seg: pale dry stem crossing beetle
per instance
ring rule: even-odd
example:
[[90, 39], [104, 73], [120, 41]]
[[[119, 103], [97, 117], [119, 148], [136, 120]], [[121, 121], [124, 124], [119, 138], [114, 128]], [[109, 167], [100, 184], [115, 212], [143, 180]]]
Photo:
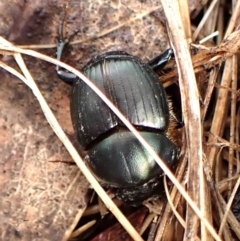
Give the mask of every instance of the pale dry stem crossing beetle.
[[[136, 138], [91, 88], [86, 85], [83, 81], [72, 74], [64, 71], [57, 67], [57, 73], [60, 78], [67, 83], [73, 85], [71, 97], [71, 116], [73, 124], [79, 144], [89, 152], [85, 158], [86, 163], [92, 172], [104, 187], [110, 188], [116, 191], [116, 196], [122, 200], [134, 204], [139, 204], [144, 200], [152, 196], [162, 188], [160, 184], [163, 172], [156, 162], [148, 152]], [[172, 56], [172, 50], [170, 49], [146, 64], [137, 57], [133, 56], [122, 51], [108, 52], [96, 57], [83, 67], [82, 71], [97, 87], [103, 91], [106, 95], [119, 109], [141, 134], [170, 168], [174, 166], [178, 158], [178, 149], [166, 134], [169, 126], [169, 108], [165, 91], [157, 75], [154, 71], [163, 68]], [[57, 53], [57, 58], [60, 59], [64, 48], [68, 42], [61, 39], [58, 44]]]

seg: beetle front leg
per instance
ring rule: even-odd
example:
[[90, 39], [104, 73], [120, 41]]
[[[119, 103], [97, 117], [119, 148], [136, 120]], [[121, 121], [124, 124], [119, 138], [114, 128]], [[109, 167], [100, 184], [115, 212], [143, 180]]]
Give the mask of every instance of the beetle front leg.
[[[64, 71], [66, 70], [61, 69], [61, 67], [57, 65], [56, 68], [57, 73], [58, 77], [66, 83], [70, 85], [72, 85], [78, 78], [77, 76], [72, 73], [68, 72]], [[63, 40], [59, 40], [57, 44], [57, 59], [60, 60], [61, 60], [61, 58], [63, 51], [65, 47], [68, 43], [68, 41]]]
[[[60, 36], [57, 43], [57, 53], [56, 51], [57, 59], [60, 61], [65, 47], [68, 45], [69, 41], [76, 33], [75, 33], [68, 39], [64, 39], [63, 34], [63, 24], [61, 24], [59, 30], [59, 36]], [[72, 85], [78, 78], [77, 76], [72, 73], [68, 72], [64, 71], [66, 70], [61, 69], [61, 67], [57, 65], [56, 68], [56, 70], [58, 77], [66, 83], [70, 85]]]
[[174, 55], [173, 54], [173, 50], [170, 48], [169, 48], [158, 56], [154, 57], [153, 59], [148, 62], [148, 65], [155, 71], [157, 71], [163, 68], [169, 61]]

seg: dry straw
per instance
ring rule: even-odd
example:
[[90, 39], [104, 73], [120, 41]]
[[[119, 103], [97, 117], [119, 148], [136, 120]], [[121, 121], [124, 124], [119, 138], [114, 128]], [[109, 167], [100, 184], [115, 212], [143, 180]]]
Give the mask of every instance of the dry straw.
[[[175, 204], [177, 204], [182, 195], [187, 203], [187, 216], [185, 221], [179, 216], [180, 223], [185, 227], [185, 240], [192, 240], [193, 237], [199, 240], [221, 240], [222, 231], [225, 238], [227, 233], [223, 227], [227, 219], [227, 213], [220, 212], [223, 221], [220, 227], [219, 236], [211, 224], [212, 215], [212, 211], [207, 209], [211, 202], [211, 198], [206, 187], [206, 181], [204, 177], [204, 170], [206, 175], [208, 183], [212, 183], [212, 170], [217, 151], [217, 147], [209, 148], [206, 153], [208, 158], [209, 170], [204, 165], [205, 158], [202, 148], [202, 119], [199, 102], [198, 88], [196, 84], [195, 75], [193, 68], [198, 72], [205, 68], [202, 66], [212, 67], [220, 64], [227, 59], [224, 72], [226, 82], [220, 83], [227, 88], [220, 88], [219, 96], [224, 96], [217, 101], [214, 117], [217, 123], [219, 119], [224, 117], [220, 110], [226, 103], [226, 98], [222, 98], [229, 92], [230, 85], [229, 80], [229, 70], [234, 62], [231, 57], [239, 50], [240, 42], [240, 30], [233, 32], [239, 12], [240, 1], [238, 2], [225, 35], [225, 39], [218, 47], [206, 48], [202, 46], [198, 46], [202, 51], [191, 59], [189, 52], [189, 42], [191, 42], [191, 29], [188, 12], [187, 1], [162, 0], [162, 4], [166, 15], [168, 29], [172, 47], [174, 51], [177, 65], [177, 69], [165, 77], [166, 79], [178, 76], [182, 99], [183, 112], [186, 129], [186, 146], [188, 151], [182, 164], [181, 174], [183, 175], [188, 160], [188, 174], [187, 178], [188, 184], [188, 191], [186, 192], [183, 184], [179, 182], [167, 167], [149, 145], [128, 121], [119, 111], [94, 84], [81, 73], [72, 67], [52, 58], [31, 50], [17, 47], [8, 42], [4, 39], [0, 37], [0, 49], [4, 51], [8, 51], [13, 54], [22, 71], [23, 75], [1, 62], [0, 66], [16, 76], [29, 86], [38, 100], [41, 107], [49, 123], [91, 185], [95, 190], [108, 208], [117, 218], [134, 240], [143, 240], [119, 210], [89, 171], [75, 149], [70, 142], [61, 128], [31, 76], [29, 71], [23, 61], [21, 54], [29, 55], [63, 67], [76, 75], [89, 85], [103, 100], [113, 111], [146, 148], [175, 186], [171, 194], [167, 194], [169, 200], [169, 204], [166, 210], [170, 210], [171, 206], [174, 213], [178, 216]], [[221, 123], [211, 126], [211, 132], [213, 135], [209, 137], [209, 143], [216, 143], [216, 138], [222, 128]], [[213, 1], [211, 7], [203, 19], [202, 24], [195, 30], [194, 39], [195, 39], [209, 16], [211, 11], [216, 7], [217, 1]], [[214, 83], [208, 90], [204, 102], [208, 107], [209, 101], [214, 87]], [[229, 221], [232, 228], [238, 237], [238, 227], [235, 222], [234, 217]], [[64, 240], [67, 240], [76, 225], [74, 223], [66, 232]], [[215, 84], [218, 72], [215, 68], [211, 75], [211, 79]], [[162, 238], [163, 231], [160, 226], [159, 232], [156, 239]], [[233, 198], [233, 194], [225, 208], [229, 210]], [[239, 178], [233, 191], [236, 192], [239, 182]], [[126, 24], [124, 23], [111, 30], [112, 31]], [[231, 179], [228, 186], [232, 188], [233, 184]], [[110, 32], [104, 32], [98, 36], [102, 36]], [[236, 110], [236, 106], [232, 105], [232, 111]], [[138, 15], [138, 17], [143, 17], [145, 13]], [[159, 9], [157, 7], [147, 13]], [[199, 238], [199, 223], [201, 230]], [[204, 117], [206, 113], [206, 108], [203, 112]], [[163, 221], [165, 216], [166, 211], [163, 216]], [[225, 205], [222, 199], [222, 205]], [[216, 193], [216, 197], [220, 193]]]

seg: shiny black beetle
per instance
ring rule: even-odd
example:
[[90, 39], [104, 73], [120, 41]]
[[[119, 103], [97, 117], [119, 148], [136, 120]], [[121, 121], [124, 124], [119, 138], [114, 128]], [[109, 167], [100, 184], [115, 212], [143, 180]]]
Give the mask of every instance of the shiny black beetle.
[[[64, 71], [57, 67], [57, 74], [61, 79], [69, 84], [73, 84], [71, 100], [71, 116], [74, 128], [80, 145], [88, 151], [85, 160], [88, 166], [103, 186], [116, 190], [116, 196], [120, 199], [133, 204], [139, 203], [153, 195], [157, 192], [163, 171], [161, 169], [148, 152], [101, 99], [83, 81], [72, 74]], [[168, 50], [154, 59], [147, 64], [143, 62], [138, 58], [121, 51], [109, 52], [103, 54], [90, 61], [83, 69], [83, 73], [97, 85], [119, 109], [138, 130], [170, 168], [176, 163], [178, 156], [178, 149], [166, 134], [169, 126], [169, 108], [165, 91], [158, 77], [154, 71], [162, 68], [168, 61], [172, 54], [172, 50]], [[67, 42], [59, 41], [57, 55], [60, 60], [63, 49]]]

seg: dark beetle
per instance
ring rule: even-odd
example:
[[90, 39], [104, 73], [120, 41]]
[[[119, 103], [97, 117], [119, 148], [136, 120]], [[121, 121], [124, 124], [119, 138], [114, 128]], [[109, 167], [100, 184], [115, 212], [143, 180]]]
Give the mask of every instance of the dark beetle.
[[[148, 152], [136, 138], [109, 108], [95, 93], [92, 89], [74, 75], [63, 71], [57, 67], [57, 72], [59, 77], [66, 82], [73, 85], [71, 100], [71, 115], [74, 128], [80, 145], [88, 151], [88, 153], [85, 159], [88, 166], [103, 186], [111, 188], [116, 190], [116, 196], [120, 199], [133, 204], [139, 203], [151, 196], [155, 193], [160, 181], [160, 176], [164, 173]], [[100, 55], [89, 62], [82, 70], [88, 78], [92, 80], [97, 87], [101, 89], [135, 127], [139, 130], [141, 134], [166, 163], [169, 167], [173, 167], [176, 162], [178, 155], [178, 149], [166, 134], [169, 124], [169, 110], [166, 93], [158, 77], [154, 71], [162, 68], [170, 58], [172, 54], [172, 50], [168, 50], [148, 63], [144, 63], [138, 58], [121, 51], [110, 52]], [[60, 41], [58, 45], [58, 59], [60, 59], [66, 42]]]

